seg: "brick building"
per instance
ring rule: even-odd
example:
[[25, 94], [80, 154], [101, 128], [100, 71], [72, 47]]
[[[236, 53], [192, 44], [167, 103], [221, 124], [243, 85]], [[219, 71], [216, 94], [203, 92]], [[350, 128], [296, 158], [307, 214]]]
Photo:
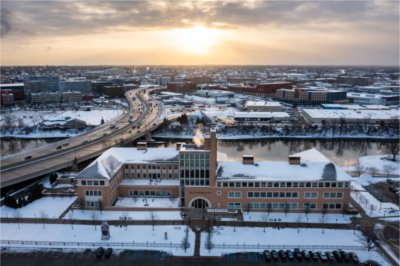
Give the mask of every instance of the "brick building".
[[319, 212], [343, 212], [349, 207], [350, 195], [350, 178], [344, 171], [337, 167], [324, 156], [314, 149], [289, 156], [288, 162], [258, 162], [250, 155], [244, 155], [242, 162], [224, 161], [217, 158], [217, 143], [216, 132], [212, 130], [209, 136], [200, 147], [192, 144], [177, 144], [177, 148], [147, 148], [146, 143], [138, 143], [138, 148], [112, 148], [108, 150], [76, 176], [77, 187], [81, 204], [89, 208], [99, 207], [112, 209], [113, 205], [122, 198], [133, 198], [140, 201], [161, 198], [179, 198], [180, 205], [176, 208], [209, 208], [236, 209], [260, 211]]

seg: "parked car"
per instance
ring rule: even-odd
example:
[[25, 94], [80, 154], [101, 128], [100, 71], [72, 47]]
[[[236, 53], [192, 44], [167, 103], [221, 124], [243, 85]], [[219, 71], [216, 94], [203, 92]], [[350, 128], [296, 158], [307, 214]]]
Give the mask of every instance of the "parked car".
[[272, 250], [271, 252], [272, 258], [274, 261], [277, 261], [279, 258], [278, 252], [276, 250]]
[[321, 252], [317, 252], [317, 254], [319, 258], [322, 262], [327, 262], [328, 260], [327, 255], [326, 257], [325, 253]]
[[391, 179], [386, 179], [386, 182], [389, 184], [394, 184], [394, 181]]
[[302, 261], [303, 258], [301, 253], [300, 250], [301, 249], [295, 248], [294, 251], [294, 255], [297, 261]]
[[341, 250], [340, 253], [342, 257], [345, 262], [350, 262], [351, 259], [349, 253], [346, 252]]
[[317, 253], [312, 251], [309, 251], [309, 254], [311, 258], [314, 262], [318, 261], [318, 257], [319, 258]]
[[325, 253], [329, 261], [330, 262], [332, 263], [336, 262], [335, 256], [334, 256], [332, 252], [328, 251], [325, 252]]
[[282, 261], [286, 261], [287, 257], [287, 256], [284, 250], [279, 250], [278, 253], [279, 253], [279, 257], [280, 257]]
[[70, 143], [66, 143], [62, 144], [62, 146], [68, 146], [69, 144]]
[[105, 251], [103, 247], [99, 247], [96, 251], [96, 257], [97, 259], [101, 259], [103, 256]]
[[334, 252], [333, 250], [333, 254], [335, 258], [338, 262], [342, 262], [342, 258], [343, 259], [341, 254], [340, 251], [335, 250]]
[[62, 147], [60, 144], [59, 147], [58, 145], [56, 149], [61, 149]]
[[268, 261], [268, 262], [272, 260], [272, 255], [270, 251], [268, 250], [264, 250], [263, 254], [266, 261]]
[[112, 248], [107, 248], [105, 251], [104, 255], [105, 259], [109, 259], [111, 257], [113, 250]]
[[286, 253], [289, 260], [292, 261], [295, 259], [294, 253], [290, 250], [287, 250]]
[[308, 261], [309, 260], [311, 259], [310, 255], [306, 250], [302, 250], [301, 253], [304, 259]]
[[363, 265], [366, 266], [379, 266], [381, 265], [377, 262], [373, 260], [368, 260], [364, 262]]
[[360, 263], [359, 262], [358, 256], [353, 252], [350, 252], [349, 254], [352, 262], [356, 264]]
[[32, 158], [32, 156], [27, 156], [23, 159], [27, 160]]

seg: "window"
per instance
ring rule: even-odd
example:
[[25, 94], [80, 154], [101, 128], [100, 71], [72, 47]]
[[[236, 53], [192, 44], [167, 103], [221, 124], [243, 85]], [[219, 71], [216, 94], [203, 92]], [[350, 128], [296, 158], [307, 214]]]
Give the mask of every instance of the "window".
[[309, 199], [314, 198], [318, 198], [318, 193], [316, 192], [304, 192], [304, 198]]
[[304, 203], [303, 207], [304, 207], [305, 210], [314, 209], [318, 208], [317, 207], [317, 204], [315, 203]]
[[241, 198], [241, 192], [235, 191], [229, 191], [228, 194], [228, 198]]
[[81, 183], [81, 185], [86, 185], [86, 181], [82, 180]]
[[100, 185], [103, 186], [105, 185], [105, 182], [104, 181], [100, 181]]
[[231, 209], [240, 209], [241, 207], [241, 203], [237, 202], [228, 202], [228, 208]]

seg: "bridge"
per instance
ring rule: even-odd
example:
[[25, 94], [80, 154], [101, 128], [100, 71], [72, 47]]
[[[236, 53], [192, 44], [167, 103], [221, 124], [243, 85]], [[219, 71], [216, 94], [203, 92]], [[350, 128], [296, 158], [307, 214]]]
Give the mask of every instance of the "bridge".
[[114, 145], [122, 145], [143, 136], [152, 131], [161, 125], [163, 121], [157, 121], [161, 113], [160, 107], [153, 98], [149, 94], [152, 89], [129, 90], [125, 95], [129, 103], [129, 110], [127, 111], [110, 124], [103, 125], [85, 134], [43, 146], [35, 149], [31, 149], [5, 158], [1, 160], [1, 167], [0, 186], [3, 188], [22, 182], [39, 177], [43, 175], [75, 165], [79, 163], [98, 156], [106, 150]]

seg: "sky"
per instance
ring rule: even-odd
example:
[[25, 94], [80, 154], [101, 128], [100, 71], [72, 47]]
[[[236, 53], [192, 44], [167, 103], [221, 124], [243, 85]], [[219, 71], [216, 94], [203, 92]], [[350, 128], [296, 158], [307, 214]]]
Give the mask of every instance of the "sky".
[[383, 0], [330, 0], [303, 1], [267, 0], [200, 0], [192, 1], [178, 0], [108, 1], [95, 0], [9, 1], [1, 0], [0, 59], [1, 65], [154, 65], [162, 64], [169, 65], [227, 64], [280, 65], [300, 64], [305, 65], [399, 65], [399, 1]]

